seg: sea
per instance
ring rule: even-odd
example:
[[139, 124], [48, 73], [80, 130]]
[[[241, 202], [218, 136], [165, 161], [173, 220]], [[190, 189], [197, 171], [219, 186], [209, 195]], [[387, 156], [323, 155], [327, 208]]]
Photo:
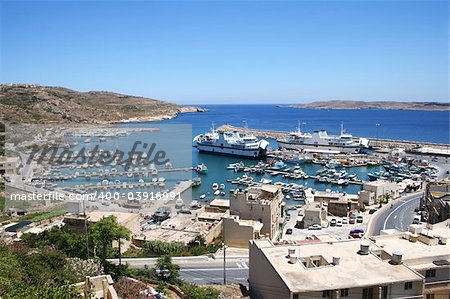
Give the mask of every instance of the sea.
[[[339, 134], [342, 121], [347, 132], [359, 137], [395, 139], [449, 144], [449, 119], [450, 115], [448, 111], [420, 111], [398, 110], [339, 110], [301, 109], [276, 105], [201, 105], [201, 107], [206, 108], [206, 112], [180, 114], [177, 118], [158, 122], [123, 124], [119, 126], [136, 127], [144, 127], [164, 124], [191, 125], [191, 137], [210, 131], [213, 124], [217, 127], [226, 124], [237, 126], [248, 126], [249, 128], [289, 132], [295, 130], [300, 122], [303, 131], [310, 132], [316, 130], [323, 129], [332, 134]], [[227, 198], [230, 190], [238, 187], [226, 182], [244, 174], [225, 169], [229, 164], [242, 161], [247, 165], [256, 164], [258, 161], [239, 158], [213, 155], [198, 152], [196, 148], [192, 147], [192, 166], [204, 163], [208, 168], [207, 174], [199, 174], [202, 180], [202, 185], [193, 189], [193, 198], [198, 199], [201, 195], [206, 194], [205, 202], [214, 199], [212, 187], [213, 183], [226, 184], [226, 195], [221, 197]], [[299, 180], [286, 179], [280, 176], [275, 177], [265, 174], [263, 175], [254, 175], [254, 182], [266, 178], [276, 181], [293, 182], [319, 190], [331, 190], [349, 193], [357, 193], [360, 189], [359, 185], [340, 186], [315, 182], [313, 179]], [[354, 173], [363, 180], [368, 180], [367, 172], [377, 171], [380, 167], [359, 167], [349, 169], [348, 173]], [[304, 164], [301, 169], [310, 175], [314, 175], [323, 166], [312, 164]], [[269, 140], [272, 147], [277, 148], [275, 140]]]

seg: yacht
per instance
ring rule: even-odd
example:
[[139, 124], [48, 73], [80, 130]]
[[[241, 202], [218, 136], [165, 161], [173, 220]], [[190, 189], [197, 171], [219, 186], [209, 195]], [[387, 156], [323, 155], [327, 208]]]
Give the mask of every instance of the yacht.
[[278, 139], [277, 142], [280, 148], [283, 148], [293, 150], [302, 150], [306, 152], [335, 153], [359, 153], [362, 147], [367, 143], [367, 139], [361, 139], [357, 142], [353, 141], [353, 136], [345, 132], [343, 125], [341, 122], [341, 131], [339, 135], [330, 135], [324, 130], [319, 130], [312, 133], [307, 133], [301, 132], [300, 127], [296, 131], [289, 133], [289, 136], [285, 139]]
[[257, 158], [266, 156], [267, 149], [269, 144], [266, 140], [258, 139], [252, 134], [233, 131], [234, 132], [222, 131], [216, 131], [213, 124], [211, 131], [207, 133], [198, 135], [194, 138], [195, 146], [200, 152], [205, 152], [222, 155], [227, 155], [240, 157]]

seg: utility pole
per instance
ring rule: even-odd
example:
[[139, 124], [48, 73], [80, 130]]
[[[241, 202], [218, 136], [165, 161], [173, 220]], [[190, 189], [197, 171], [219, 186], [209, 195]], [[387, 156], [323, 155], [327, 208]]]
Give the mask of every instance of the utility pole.
[[86, 210], [86, 203], [84, 198], [83, 201], [83, 206], [84, 222], [85, 226], [86, 242], [87, 257], [89, 260], [89, 246], [88, 229], [87, 221]]
[[224, 241], [223, 244], [223, 284], [226, 285], [226, 246]]

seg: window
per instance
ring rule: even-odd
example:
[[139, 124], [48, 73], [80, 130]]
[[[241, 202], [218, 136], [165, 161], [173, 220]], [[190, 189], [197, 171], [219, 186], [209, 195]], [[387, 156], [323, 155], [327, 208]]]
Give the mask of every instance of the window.
[[431, 270], [426, 270], [425, 277], [428, 278], [435, 277], [436, 275], [436, 270], [434, 269], [429, 269]]
[[383, 286], [382, 289], [381, 296], [382, 294], [381, 298], [384, 299], [388, 299], [388, 286]]
[[293, 299], [299, 299], [299, 294], [294, 294], [293, 297]]
[[413, 283], [411, 282], [406, 282], [404, 286], [404, 289], [407, 290], [412, 289]]
[[363, 294], [362, 299], [373, 299], [373, 289], [371, 288], [364, 288], [363, 290]]
[[349, 293], [349, 289], [347, 288], [343, 289], [341, 289], [340, 292], [340, 297], [347, 297]]
[[433, 294], [427, 294], [426, 297], [426, 299], [435, 299], [435, 295]]
[[323, 292], [322, 297], [325, 298], [330, 298], [331, 292], [328, 290], [324, 291]]

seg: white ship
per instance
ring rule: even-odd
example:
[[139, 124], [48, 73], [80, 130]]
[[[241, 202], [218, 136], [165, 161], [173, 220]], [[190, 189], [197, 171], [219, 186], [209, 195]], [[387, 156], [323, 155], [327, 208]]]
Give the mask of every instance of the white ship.
[[287, 138], [283, 140], [279, 139], [277, 141], [280, 148], [295, 150], [302, 150], [306, 152], [335, 153], [359, 153], [362, 147], [368, 146], [368, 139], [361, 138], [358, 142], [353, 141], [353, 136], [345, 132], [343, 125], [342, 123], [340, 135], [330, 135], [324, 130], [315, 131], [312, 133], [302, 133], [299, 126], [295, 132], [291, 132]]
[[192, 140], [196, 143], [195, 147], [201, 152], [205, 152], [224, 155], [253, 158], [264, 157], [266, 154], [269, 143], [265, 140], [261, 139], [262, 140], [257, 139], [254, 135], [247, 133], [216, 131], [213, 126], [210, 132], [198, 135]]

